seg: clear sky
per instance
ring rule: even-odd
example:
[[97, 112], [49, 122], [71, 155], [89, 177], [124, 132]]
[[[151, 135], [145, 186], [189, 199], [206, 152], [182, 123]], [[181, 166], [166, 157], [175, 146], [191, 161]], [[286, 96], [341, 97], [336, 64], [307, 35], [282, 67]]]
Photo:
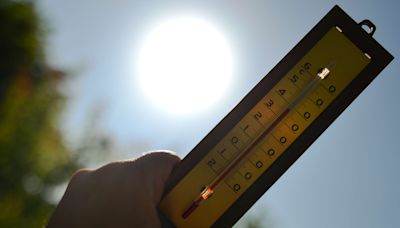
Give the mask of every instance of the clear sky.
[[[190, 1], [66, 0], [62, 1], [38, 0], [39, 6], [48, 22], [50, 33], [48, 40], [48, 56], [53, 64], [69, 71], [76, 76], [69, 81], [65, 89], [71, 100], [61, 126], [71, 144], [78, 138], [91, 110], [100, 105], [103, 112], [100, 128], [122, 145], [142, 145], [135, 148], [148, 149], [174, 149], [182, 156], [188, 153], [281, 58], [337, 3], [358, 22], [368, 17], [378, 27], [374, 37], [396, 58], [353, 103], [255, 205], [245, 217], [266, 219], [265, 224], [272, 224], [276, 227], [286, 228], [333, 227], [400, 227], [400, 148], [400, 101], [400, 65], [398, 59], [400, 55], [400, 40], [399, 21], [400, 3], [394, 0], [310, 1]], [[233, 84], [224, 98], [214, 107], [197, 114], [176, 116], [161, 112], [146, 101], [142, 94], [134, 88], [134, 67], [141, 41], [152, 26], [166, 19], [179, 16], [192, 16], [204, 19], [219, 29], [231, 46], [235, 61]], [[137, 156], [141, 151], [134, 151], [125, 157]]]

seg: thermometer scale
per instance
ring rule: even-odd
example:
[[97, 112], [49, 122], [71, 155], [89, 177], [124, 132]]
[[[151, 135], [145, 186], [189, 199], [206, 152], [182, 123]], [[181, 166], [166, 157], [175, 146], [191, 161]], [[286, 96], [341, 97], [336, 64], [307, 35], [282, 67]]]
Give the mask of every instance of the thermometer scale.
[[[394, 58], [371, 37], [377, 28], [367, 19], [358, 24], [336, 5], [290, 52], [277, 66], [272, 69], [218, 125], [188, 154], [174, 170], [167, 184], [163, 198], [159, 205], [161, 215], [175, 227], [228, 227], [233, 225], [296, 160], [384, 68]], [[368, 27], [369, 31], [364, 30], [361, 26]]]

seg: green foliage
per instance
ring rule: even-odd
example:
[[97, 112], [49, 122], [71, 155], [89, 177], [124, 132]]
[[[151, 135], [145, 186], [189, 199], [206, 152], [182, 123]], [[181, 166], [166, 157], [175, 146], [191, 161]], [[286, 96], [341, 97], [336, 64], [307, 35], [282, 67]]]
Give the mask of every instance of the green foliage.
[[65, 76], [61, 72], [53, 70], [46, 66], [40, 42], [39, 21], [32, 3], [0, 0], [0, 227], [40, 227], [45, 225], [47, 219], [54, 208], [49, 199], [50, 194], [54, 188], [67, 179], [76, 168], [75, 162], [63, 143], [61, 135], [57, 127], [57, 119], [64, 103], [64, 98], [57, 88]]
[[[26, 66], [31, 64], [39, 53], [39, 38], [38, 19], [31, 3], [15, 3], [14, 1], [4, 0], [0, 0], [0, 58], [1, 82], [10, 76], [19, 66], [24, 65]], [[3, 73], [9, 74], [7, 76]]]

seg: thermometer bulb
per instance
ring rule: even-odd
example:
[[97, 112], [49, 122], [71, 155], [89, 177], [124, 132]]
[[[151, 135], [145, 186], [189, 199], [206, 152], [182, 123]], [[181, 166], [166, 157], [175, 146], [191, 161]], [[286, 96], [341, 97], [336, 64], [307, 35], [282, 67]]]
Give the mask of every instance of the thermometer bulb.
[[188, 217], [200, 204], [202, 201], [207, 199], [213, 195], [214, 191], [211, 187], [207, 186], [202, 190], [202, 191], [197, 199], [193, 201], [191, 205], [188, 208], [182, 215], [182, 216], [184, 219]]

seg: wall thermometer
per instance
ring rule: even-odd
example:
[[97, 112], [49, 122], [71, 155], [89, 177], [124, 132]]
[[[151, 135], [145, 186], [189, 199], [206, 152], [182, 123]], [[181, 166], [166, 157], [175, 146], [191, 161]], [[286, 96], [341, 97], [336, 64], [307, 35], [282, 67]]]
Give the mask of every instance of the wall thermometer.
[[182, 161], [173, 171], [167, 184], [163, 198], [159, 205], [161, 215], [171, 226], [182, 227], [228, 227], [233, 225], [305, 151], [323, 132], [389, 63], [394, 58], [372, 38], [376, 28], [374, 24], [368, 20], [357, 23], [336, 5], [247, 95]]

